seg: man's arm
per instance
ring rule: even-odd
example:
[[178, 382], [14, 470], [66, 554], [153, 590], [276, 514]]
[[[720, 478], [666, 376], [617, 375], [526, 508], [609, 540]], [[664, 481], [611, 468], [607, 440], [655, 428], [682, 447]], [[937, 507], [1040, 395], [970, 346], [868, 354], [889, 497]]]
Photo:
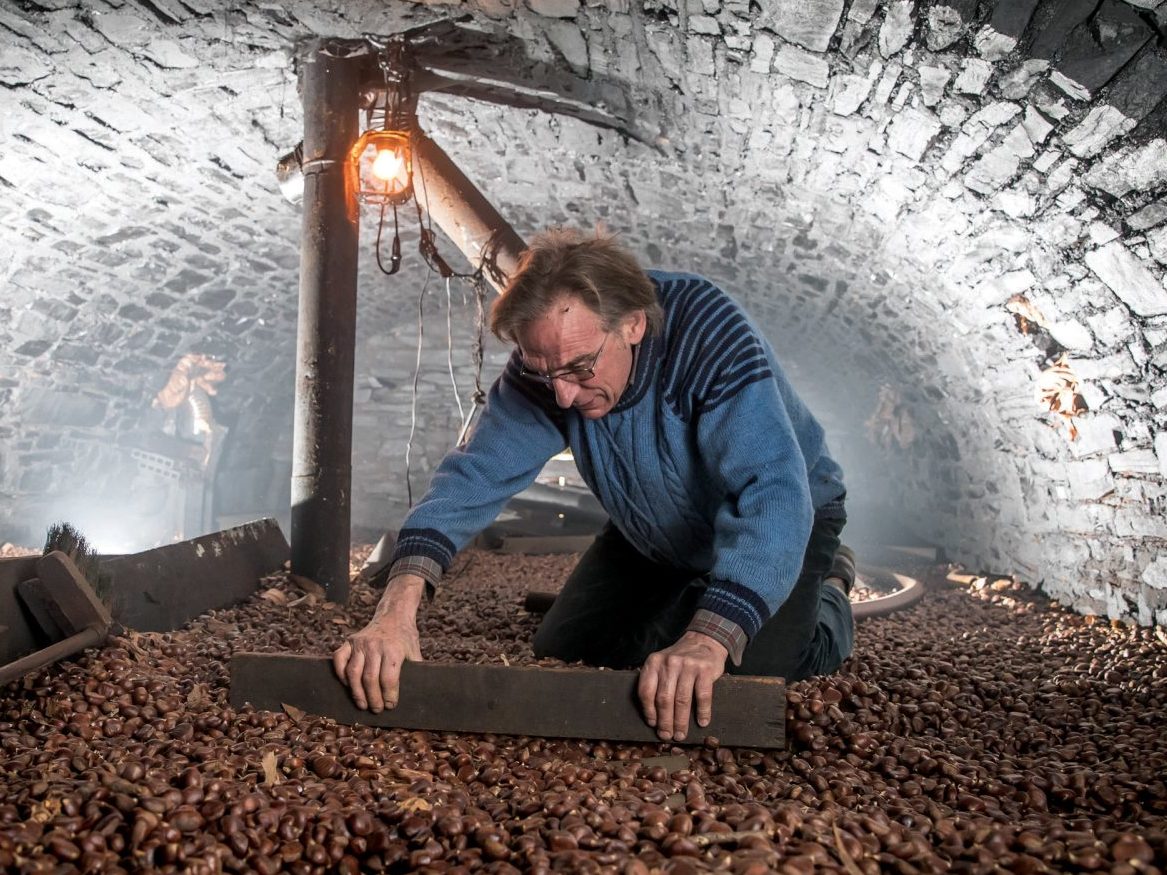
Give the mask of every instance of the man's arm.
[[395, 708], [399, 698], [401, 668], [404, 661], [422, 661], [416, 618], [421, 599], [426, 589], [426, 580], [414, 575], [402, 575], [390, 580], [369, 623], [361, 630], [350, 637], [333, 655], [333, 665], [337, 676], [349, 686], [356, 706], [379, 714], [384, 708]]
[[457, 550], [493, 519], [507, 500], [532, 482], [546, 460], [564, 447], [565, 439], [556, 420], [532, 400], [530, 390], [517, 375], [518, 357], [513, 355], [506, 372], [492, 387], [485, 409], [467, 446], [450, 451], [436, 470], [427, 493], [405, 519], [387, 569], [388, 585], [370, 622], [338, 648], [333, 657], [335, 672], [350, 687], [356, 705], [377, 712], [398, 702], [401, 665], [405, 660], [421, 660], [416, 618], [422, 595], [437, 586]]

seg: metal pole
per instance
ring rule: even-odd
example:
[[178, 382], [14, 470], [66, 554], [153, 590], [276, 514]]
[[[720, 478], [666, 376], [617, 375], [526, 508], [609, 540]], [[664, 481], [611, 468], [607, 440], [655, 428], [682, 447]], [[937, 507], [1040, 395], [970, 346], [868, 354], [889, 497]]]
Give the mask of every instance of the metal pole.
[[[420, 130], [413, 135], [415, 170], [415, 190], [417, 199], [434, 221], [450, 238], [475, 268], [493, 251], [496, 265], [505, 276], [512, 275], [526, 244], [503, 217], [435, 142]], [[499, 292], [504, 284], [495, 280], [488, 271], [487, 276]]]
[[302, 96], [304, 111], [304, 193], [299, 300], [290, 541], [292, 572], [323, 584], [331, 601], [345, 602], [348, 597], [349, 573], [352, 427], [358, 236], [357, 214], [345, 189], [344, 160], [358, 133], [359, 65], [357, 59], [331, 56], [328, 41], [318, 40], [308, 46], [302, 72]]

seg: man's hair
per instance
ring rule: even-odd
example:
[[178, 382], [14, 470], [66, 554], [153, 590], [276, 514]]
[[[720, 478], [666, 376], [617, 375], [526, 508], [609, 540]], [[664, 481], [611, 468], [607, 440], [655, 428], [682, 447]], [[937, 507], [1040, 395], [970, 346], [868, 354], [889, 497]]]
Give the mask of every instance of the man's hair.
[[544, 315], [555, 301], [564, 295], [575, 296], [600, 317], [605, 330], [613, 330], [621, 320], [639, 310], [644, 310], [647, 320], [647, 334], [657, 334], [663, 323], [663, 310], [657, 299], [654, 285], [632, 254], [616, 243], [613, 235], [597, 233], [592, 237], [570, 229], [554, 229], [535, 236], [520, 261], [503, 294], [494, 304], [491, 315], [491, 330], [501, 341], [516, 342], [518, 333]]

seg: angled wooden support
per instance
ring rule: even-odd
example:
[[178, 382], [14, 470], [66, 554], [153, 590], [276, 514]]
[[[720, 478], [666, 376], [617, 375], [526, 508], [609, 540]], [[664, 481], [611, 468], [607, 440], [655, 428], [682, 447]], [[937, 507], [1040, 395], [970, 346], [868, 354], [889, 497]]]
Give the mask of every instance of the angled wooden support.
[[[277, 711], [287, 705], [345, 723], [392, 728], [646, 742], [660, 741], [653, 730], [644, 723], [636, 695], [638, 672], [582, 668], [557, 668], [427, 663], [407, 663], [403, 665], [400, 702], [395, 709], [376, 714], [356, 708], [347, 687], [337, 679], [327, 658], [292, 655], [238, 654], [232, 657], [230, 703], [236, 708], [249, 703], [259, 709]], [[785, 685], [782, 678], [724, 676], [714, 683], [713, 722], [705, 728], [689, 725], [685, 743], [701, 743], [706, 736], [715, 736], [722, 745], [762, 748], [784, 747]]]

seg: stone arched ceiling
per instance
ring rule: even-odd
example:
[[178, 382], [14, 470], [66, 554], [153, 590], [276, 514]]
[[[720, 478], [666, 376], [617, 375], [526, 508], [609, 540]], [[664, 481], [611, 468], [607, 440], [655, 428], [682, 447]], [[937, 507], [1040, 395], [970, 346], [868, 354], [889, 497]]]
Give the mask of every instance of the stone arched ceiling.
[[[576, 0], [477, 0], [467, 3], [221, 4], [200, 0], [0, 2], [0, 402], [0, 484], [12, 537], [27, 537], [55, 515], [98, 526], [118, 515], [137, 523], [144, 538], [168, 493], [156, 459], [130, 450], [159, 425], [149, 403], [180, 356], [196, 351], [228, 362], [215, 411], [233, 437], [220, 474], [220, 514], [275, 510], [286, 500], [300, 211], [279, 197], [274, 162], [302, 137], [295, 71], [296, 47], [311, 36], [385, 35], [465, 14], [456, 26], [510, 46], [634, 126], [633, 135], [534, 109], [483, 103], [455, 93], [425, 94], [421, 123], [525, 236], [546, 225], [606, 223], [650, 264], [702, 271], [726, 285], [762, 323], [823, 420], [848, 470], [856, 533], [909, 529], [962, 559], [1017, 573], [1077, 607], [1162, 624], [1167, 606], [1167, 488], [1167, 289], [1166, 4], [1152, 0], [801, 0], [581, 3]], [[403, 274], [384, 280], [373, 266], [371, 216], [364, 216], [356, 410], [354, 522], [369, 528], [395, 524], [405, 503], [403, 454], [411, 431], [418, 300], [425, 327], [410, 463], [415, 491], [454, 437], [459, 415], [449, 387], [451, 361], [466, 404], [474, 307], [464, 290], [427, 277], [407, 227]], [[497, 77], [499, 60], [460, 59], [470, 73]], [[505, 352], [488, 343], [488, 371]]]

